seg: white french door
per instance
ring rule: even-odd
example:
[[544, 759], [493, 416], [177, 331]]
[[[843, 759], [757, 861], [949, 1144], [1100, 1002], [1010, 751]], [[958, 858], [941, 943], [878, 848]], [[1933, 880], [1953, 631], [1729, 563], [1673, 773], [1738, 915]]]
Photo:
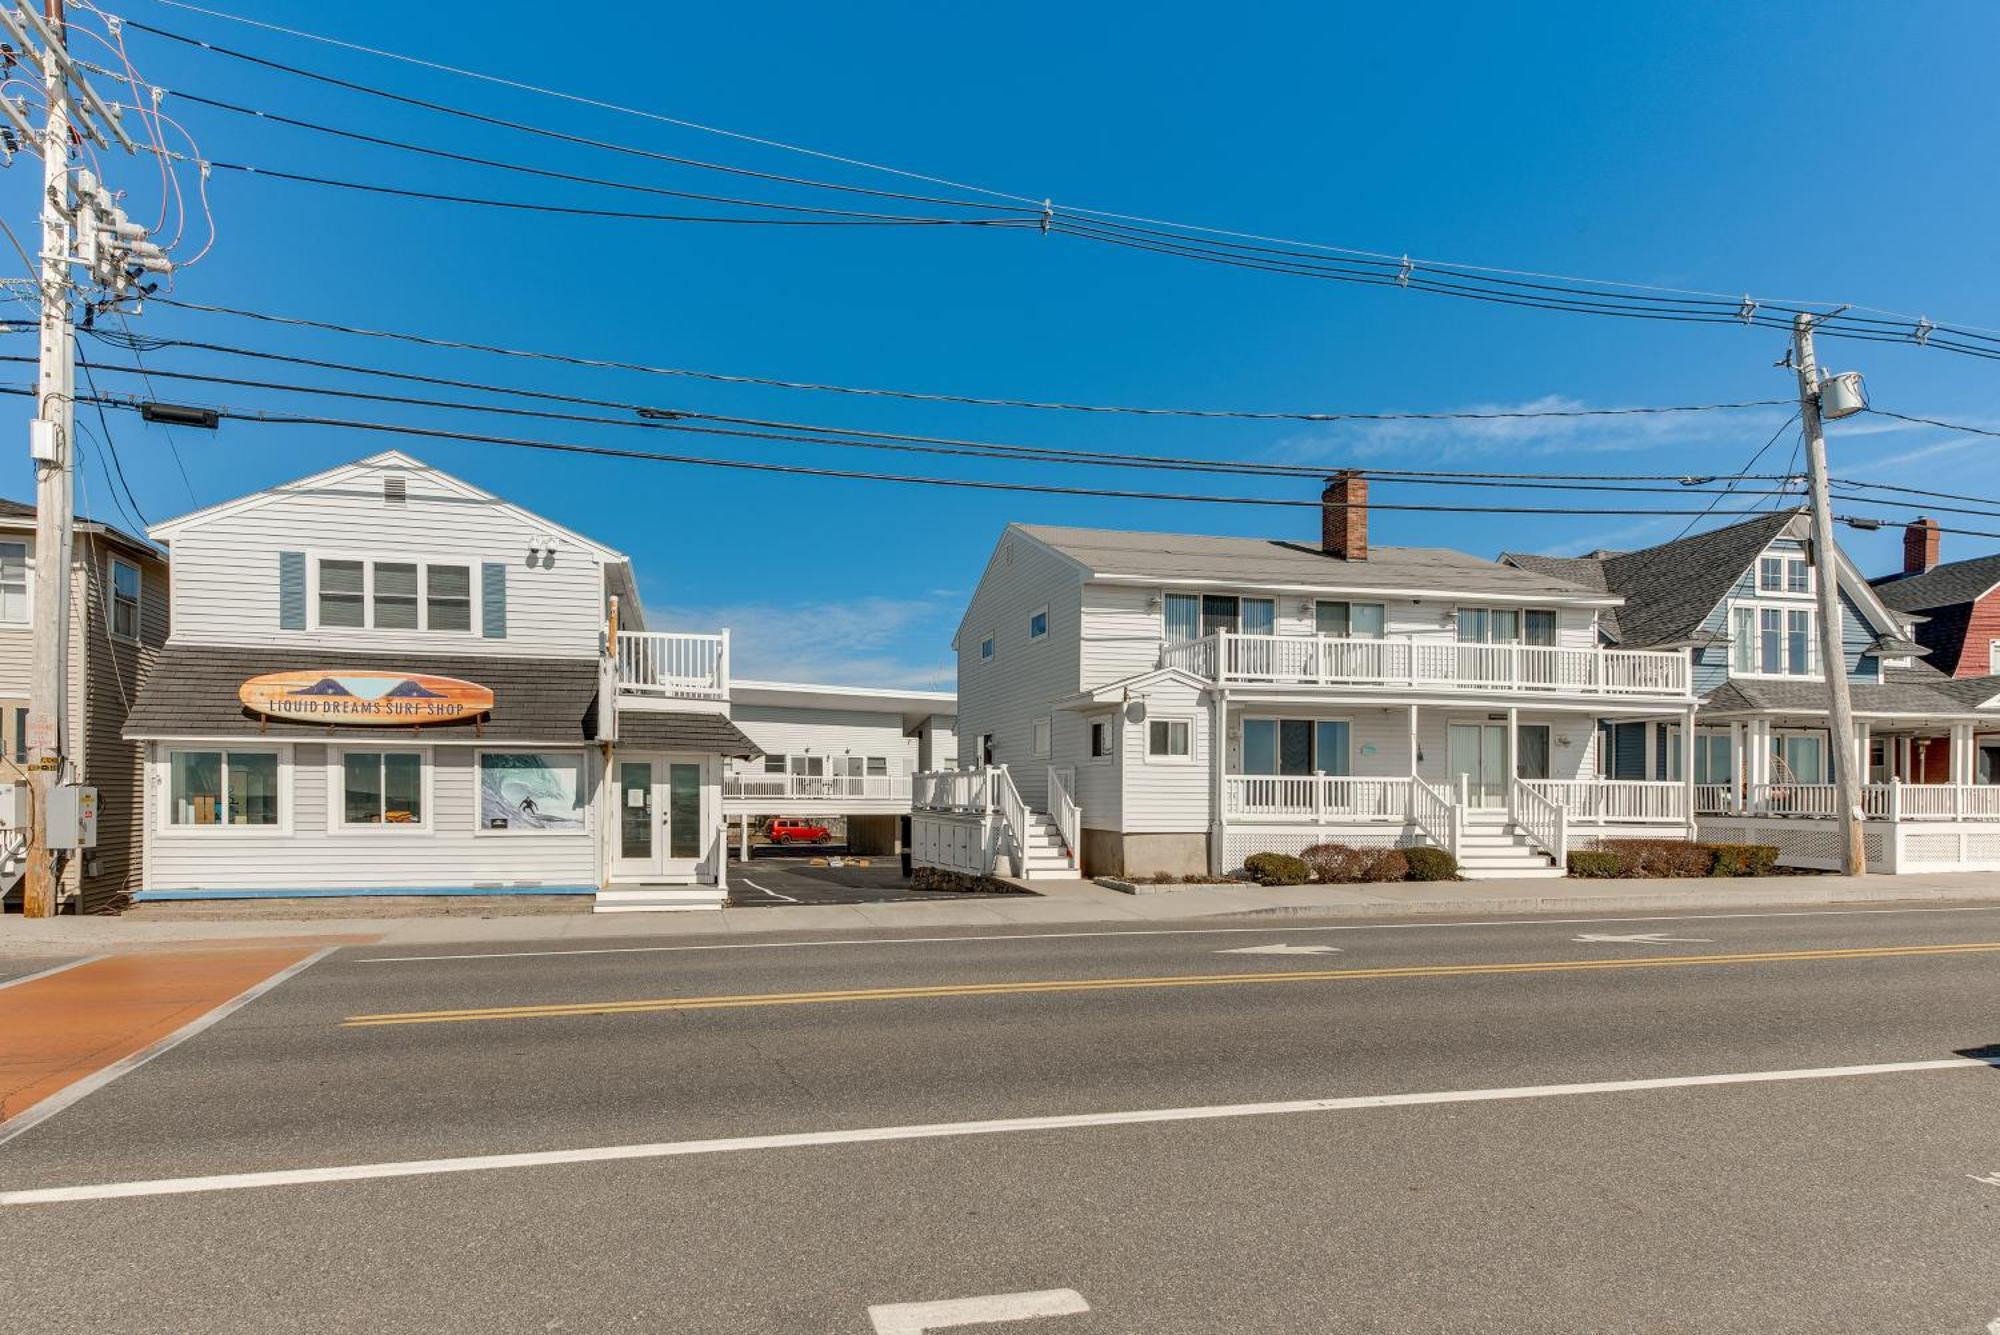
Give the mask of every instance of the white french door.
[[612, 867], [613, 879], [642, 880], [690, 876], [698, 869], [707, 840], [705, 760], [689, 756], [620, 753], [616, 759], [614, 795], [617, 806]]
[[1447, 765], [1453, 787], [1464, 777], [1469, 805], [1488, 809], [1503, 805], [1506, 799], [1506, 728], [1498, 723], [1455, 723], [1448, 723]]

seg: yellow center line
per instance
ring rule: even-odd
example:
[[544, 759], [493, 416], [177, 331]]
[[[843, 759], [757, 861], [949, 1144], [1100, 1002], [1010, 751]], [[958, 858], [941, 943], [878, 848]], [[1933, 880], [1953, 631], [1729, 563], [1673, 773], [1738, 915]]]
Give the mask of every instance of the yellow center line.
[[2000, 942], [1482, 964], [1426, 965], [1357, 969], [1220, 973], [1096, 979], [1064, 979], [735, 995], [713, 995], [356, 1015], [343, 1020], [343, 1027], [442, 1023], [910, 999], [1303, 982], [1326, 982], [1576, 971], [1649, 969], [1666, 967], [1872, 959], [2000, 952]]

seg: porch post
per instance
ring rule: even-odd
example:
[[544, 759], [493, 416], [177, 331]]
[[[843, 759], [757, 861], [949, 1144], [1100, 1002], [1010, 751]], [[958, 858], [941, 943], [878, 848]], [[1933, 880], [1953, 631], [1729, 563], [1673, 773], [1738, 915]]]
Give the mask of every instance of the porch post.
[[1855, 764], [1860, 783], [1865, 788], [1870, 781], [1871, 728], [1868, 722], [1857, 719], [1855, 731]]
[[[1209, 873], [1219, 879], [1228, 869], [1224, 867], [1227, 828], [1224, 792], [1226, 786], [1228, 739], [1228, 705], [1226, 691], [1219, 686], [1213, 690], [1211, 702], [1211, 724], [1209, 741], [1211, 754], [1211, 834], [1209, 854]], [[1222, 650], [1218, 639], [1218, 656]]]
[[1682, 720], [1681, 744], [1682, 793], [1684, 803], [1683, 816], [1690, 838], [1694, 836], [1696, 815], [1694, 762], [1695, 750], [1695, 708], [1691, 704]]
[[1415, 703], [1408, 706], [1408, 748], [1410, 776], [1414, 779], [1420, 777], [1419, 757], [1420, 749], [1419, 709]]
[[1510, 706], [1506, 713], [1506, 755], [1504, 772], [1508, 802], [1511, 808], [1511, 796], [1514, 782], [1518, 772], [1518, 708]]
[[1965, 762], [1970, 748], [1967, 744], [1967, 725], [1953, 723], [1950, 728], [1949, 771], [1949, 781], [1955, 788], [1968, 782]]
[[1740, 814], [1744, 809], [1744, 797], [1749, 780], [1745, 768], [1744, 725], [1740, 722], [1730, 722], [1729, 727], [1730, 759], [1730, 779], [1727, 809]]

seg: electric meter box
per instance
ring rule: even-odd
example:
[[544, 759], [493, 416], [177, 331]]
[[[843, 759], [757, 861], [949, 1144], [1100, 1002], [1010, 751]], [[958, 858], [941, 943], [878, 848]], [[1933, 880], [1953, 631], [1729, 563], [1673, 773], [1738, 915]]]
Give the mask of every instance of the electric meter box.
[[47, 842], [51, 849], [73, 850], [94, 848], [97, 844], [98, 790], [93, 786], [63, 784], [51, 787], [48, 796]]
[[27, 783], [22, 782], [0, 783], [0, 829], [25, 829], [28, 823], [29, 800]]

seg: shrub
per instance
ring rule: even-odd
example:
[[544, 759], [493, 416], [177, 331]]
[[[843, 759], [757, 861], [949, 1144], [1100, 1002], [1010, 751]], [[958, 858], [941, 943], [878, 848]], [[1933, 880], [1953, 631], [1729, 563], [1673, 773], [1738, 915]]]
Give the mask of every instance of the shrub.
[[1682, 840], [1662, 839], [1620, 839], [1606, 841], [1599, 846], [1619, 859], [1618, 876], [1636, 878], [1679, 878], [1708, 876], [1714, 861], [1714, 851], [1710, 846]]
[[1601, 849], [1578, 849], [1569, 852], [1567, 858], [1567, 871], [1570, 876], [1580, 878], [1614, 878], [1621, 875], [1621, 859], [1617, 853]]
[[1719, 877], [1762, 876], [1772, 874], [1779, 851], [1777, 847], [1765, 845], [1724, 843], [1713, 845], [1714, 861], [1710, 874]]
[[1303, 859], [1285, 854], [1267, 852], [1254, 854], [1245, 859], [1245, 869], [1254, 880], [1265, 886], [1285, 886], [1305, 884], [1312, 878], [1311, 869]]
[[1413, 881], [1448, 881], [1457, 879], [1458, 869], [1456, 860], [1451, 853], [1444, 849], [1428, 846], [1417, 846], [1402, 850], [1407, 866], [1407, 879]]
[[1361, 880], [1371, 855], [1370, 850], [1363, 850], [1339, 843], [1321, 843], [1306, 848], [1300, 856], [1310, 869], [1313, 880], [1324, 883], [1343, 883]]
[[1358, 879], [1365, 882], [1393, 882], [1406, 880], [1410, 869], [1406, 854], [1398, 848], [1364, 851], [1365, 861]]

